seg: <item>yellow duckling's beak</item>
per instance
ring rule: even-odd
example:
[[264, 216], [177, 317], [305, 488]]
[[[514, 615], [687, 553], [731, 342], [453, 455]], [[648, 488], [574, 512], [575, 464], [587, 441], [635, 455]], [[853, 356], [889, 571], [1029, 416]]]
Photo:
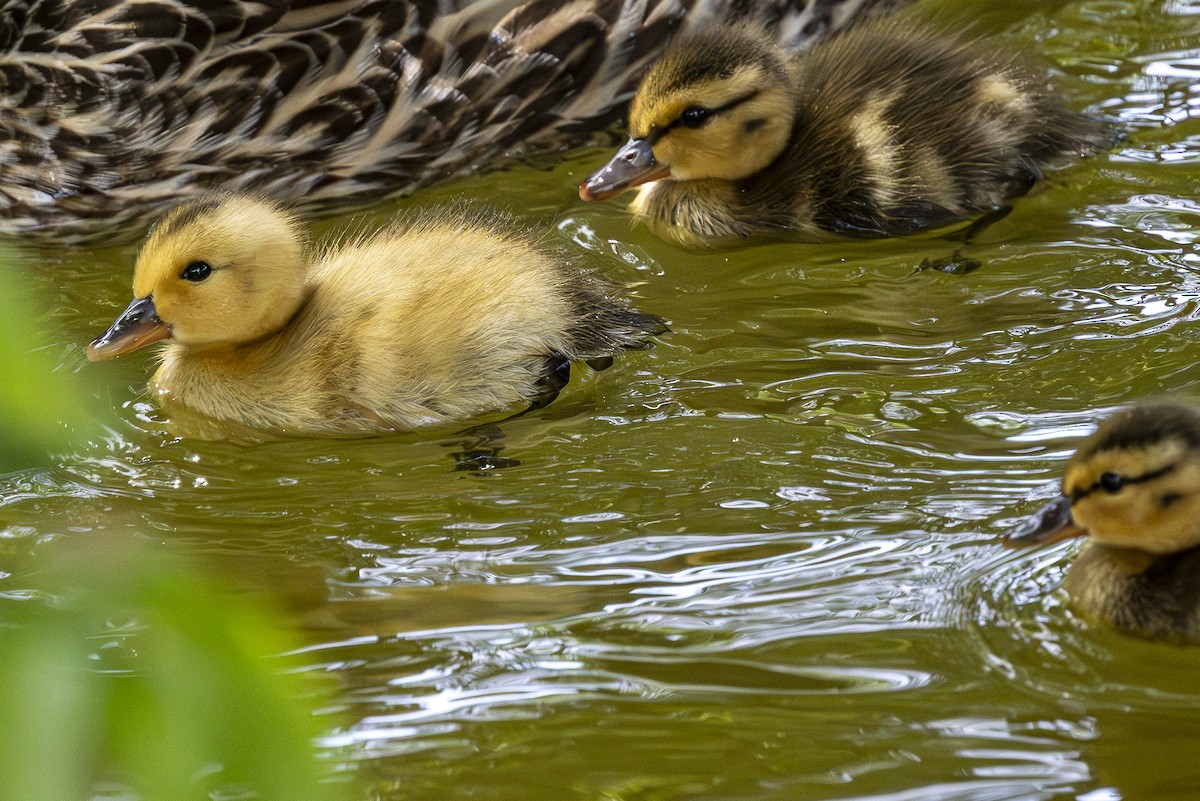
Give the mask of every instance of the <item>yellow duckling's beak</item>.
[[148, 296], [133, 301], [104, 334], [92, 341], [87, 349], [87, 358], [94, 362], [117, 357], [171, 336], [169, 326], [159, 318], [152, 297]]
[[638, 185], [663, 178], [671, 174], [669, 165], [658, 163], [654, 155], [649, 138], [635, 139], [631, 138], [612, 158], [609, 162], [580, 185], [579, 194], [582, 201], [603, 200], [615, 196], [626, 190]]
[[1022, 524], [1007, 534], [1003, 543], [1010, 547], [1019, 547], [1031, 545], [1047, 544], [1069, 538], [1086, 535], [1088, 530], [1074, 523], [1071, 513], [1071, 498], [1061, 494], [1057, 499], [1046, 505]]

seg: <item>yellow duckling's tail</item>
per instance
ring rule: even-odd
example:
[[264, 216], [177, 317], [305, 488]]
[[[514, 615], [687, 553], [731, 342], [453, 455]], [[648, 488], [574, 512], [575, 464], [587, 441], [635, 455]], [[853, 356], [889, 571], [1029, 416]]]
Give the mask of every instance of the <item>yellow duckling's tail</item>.
[[662, 317], [634, 309], [619, 300], [608, 285], [586, 273], [566, 288], [568, 297], [574, 308], [575, 323], [568, 332], [573, 351], [562, 355], [571, 359], [591, 361], [609, 359], [622, 349], [642, 349], [653, 346], [650, 338], [667, 332], [670, 328]]
[[572, 362], [583, 361], [593, 370], [605, 370], [613, 364], [614, 356], [623, 350], [653, 348], [652, 337], [668, 332], [669, 328], [664, 318], [632, 308], [621, 299], [610, 285], [593, 274], [564, 271], [562, 290], [571, 306], [573, 323], [566, 332], [568, 344], [564, 351], [547, 357], [531, 403], [521, 414], [540, 409], [554, 400], [570, 379]]

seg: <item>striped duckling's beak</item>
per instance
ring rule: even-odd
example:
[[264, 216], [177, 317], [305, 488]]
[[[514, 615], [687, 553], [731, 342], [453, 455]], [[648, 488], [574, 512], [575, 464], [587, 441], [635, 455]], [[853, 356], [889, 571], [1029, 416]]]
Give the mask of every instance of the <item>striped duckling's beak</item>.
[[1020, 547], [1047, 544], [1074, 537], [1086, 535], [1088, 531], [1074, 522], [1071, 512], [1071, 499], [1065, 495], [1060, 495], [1006, 535], [1003, 543], [1010, 547]]
[[591, 175], [579, 188], [579, 195], [582, 201], [606, 200], [638, 185], [667, 177], [670, 173], [669, 165], [659, 163], [655, 158], [650, 140], [646, 138], [637, 139], [631, 138], [612, 158], [605, 166]]

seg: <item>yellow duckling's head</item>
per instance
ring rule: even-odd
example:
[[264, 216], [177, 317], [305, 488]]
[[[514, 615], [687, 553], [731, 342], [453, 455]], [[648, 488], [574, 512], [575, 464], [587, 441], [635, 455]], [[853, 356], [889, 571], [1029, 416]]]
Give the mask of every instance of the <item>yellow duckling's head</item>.
[[759, 32], [735, 27], [688, 36], [674, 43], [644, 77], [629, 108], [630, 139], [605, 166], [580, 185], [580, 196], [584, 201], [606, 199], [637, 185], [667, 177], [680, 181], [705, 179], [738, 180], [764, 169], [784, 151], [793, 129], [796, 101], [786, 53]]
[[89, 344], [87, 355], [92, 362], [116, 357], [164, 339], [189, 347], [229, 347], [253, 341], [280, 330], [294, 315], [306, 296], [305, 236], [296, 218], [269, 201], [244, 194], [214, 194], [180, 205], [162, 217], [151, 230], [137, 258], [133, 284], [135, 299], [105, 333]]
[[1009, 535], [1008, 542], [1015, 545], [1049, 542], [1087, 534], [1097, 543], [1160, 555], [1175, 553], [1200, 545], [1200, 411], [1177, 403], [1157, 402], [1142, 404], [1119, 412], [1104, 422], [1093, 435], [1083, 442], [1068, 464], [1062, 486], [1062, 495]]

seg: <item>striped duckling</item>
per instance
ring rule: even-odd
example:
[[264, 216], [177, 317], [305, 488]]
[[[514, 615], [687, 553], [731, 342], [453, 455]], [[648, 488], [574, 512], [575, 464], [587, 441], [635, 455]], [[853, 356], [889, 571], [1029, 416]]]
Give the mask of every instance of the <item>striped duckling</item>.
[[704, 245], [774, 232], [817, 238], [840, 234], [865, 237], [904, 234], [979, 215], [1026, 191], [1047, 166], [1113, 142], [1109, 125], [1067, 110], [1045, 82], [979, 42], [961, 40], [922, 23], [889, 18], [864, 22], [799, 54], [788, 53], [760, 30], [746, 26], [711, 29], [676, 40], [643, 78], [629, 110], [630, 139], [607, 164], [579, 187], [583, 200], [605, 199], [644, 183], [631, 208], [659, 235], [687, 245]]
[[1016, 546], [1045, 543], [1085, 534], [1090, 539], [1067, 572], [1064, 585], [1073, 602], [1085, 611], [1124, 630], [1147, 636], [1200, 643], [1200, 411], [1177, 403], [1158, 402], [1142, 404], [1116, 413], [1079, 447], [1067, 466], [1060, 496], [1008, 536], [1007, 543]]
[[135, 299], [114, 324], [87, 348], [91, 361], [112, 358], [165, 339], [151, 389], [167, 405], [214, 420], [288, 433], [339, 435], [367, 434], [464, 421], [492, 412], [548, 403], [566, 383], [573, 360], [604, 368], [622, 349], [646, 347], [649, 337], [665, 330], [663, 319], [631, 309], [603, 283], [550, 252], [514, 226], [456, 212], [420, 216], [344, 243], [312, 249], [297, 218], [273, 202], [246, 194], [217, 194], [188, 202], [167, 213], [151, 231], [137, 258], [133, 286]]

